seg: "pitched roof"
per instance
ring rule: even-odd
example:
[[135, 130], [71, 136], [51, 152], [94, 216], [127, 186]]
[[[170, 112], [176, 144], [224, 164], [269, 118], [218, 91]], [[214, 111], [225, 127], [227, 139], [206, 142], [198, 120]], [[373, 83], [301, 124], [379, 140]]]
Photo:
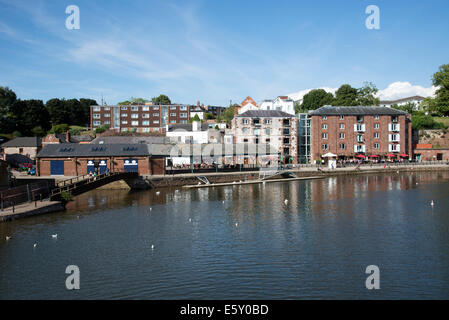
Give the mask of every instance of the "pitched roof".
[[274, 117], [287, 118], [285, 117], [291, 118], [295, 117], [294, 115], [286, 113], [286, 112], [275, 110], [249, 110], [237, 116], [238, 117], [265, 117], [269, 118]]
[[18, 137], [2, 144], [2, 147], [41, 147], [42, 145], [42, 138], [38, 137]]
[[324, 106], [316, 110], [312, 110], [307, 113], [312, 116], [319, 115], [380, 115], [407, 115], [407, 112], [402, 111], [397, 109], [387, 107], [369, 106], [345, 107], [347, 106]]
[[149, 155], [147, 144], [93, 144], [80, 144], [64, 143], [62, 144], [48, 144], [38, 153], [37, 157], [40, 158], [63, 157], [98, 157], [121, 156], [142, 156]]
[[163, 136], [101, 136], [92, 140], [89, 144], [137, 144], [141, 143], [152, 144], [162, 144], [167, 142], [169, 140]]
[[242, 107], [248, 104], [251, 104], [257, 106], [257, 104], [249, 95], [241, 104]]

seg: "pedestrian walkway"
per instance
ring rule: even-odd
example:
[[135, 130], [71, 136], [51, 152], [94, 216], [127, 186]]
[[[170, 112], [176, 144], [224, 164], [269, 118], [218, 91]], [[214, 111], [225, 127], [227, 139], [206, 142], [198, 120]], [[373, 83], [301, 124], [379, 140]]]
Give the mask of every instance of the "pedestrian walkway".
[[57, 201], [37, 201], [35, 202], [31, 202], [23, 203], [13, 207], [9, 207], [0, 212], [0, 222], [8, 221], [23, 217], [52, 212], [64, 210], [64, 206], [61, 202]]

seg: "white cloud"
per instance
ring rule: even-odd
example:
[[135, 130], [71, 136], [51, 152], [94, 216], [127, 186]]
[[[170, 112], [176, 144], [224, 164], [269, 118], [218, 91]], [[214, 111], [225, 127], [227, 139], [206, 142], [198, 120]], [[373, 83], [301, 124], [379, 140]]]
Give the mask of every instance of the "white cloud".
[[416, 95], [426, 97], [430, 96], [434, 96], [437, 88], [432, 86], [428, 88], [421, 86], [417, 85], [413, 85], [409, 82], [394, 82], [389, 85], [386, 89], [380, 90], [377, 95], [381, 100], [395, 100], [408, 97], [414, 96]]
[[[437, 88], [433, 86], [428, 88], [421, 86], [417, 85], [413, 85], [409, 82], [393, 82], [386, 88], [377, 92], [377, 97], [382, 100], [395, 100], [408, 97], [415, 96], [424, 96], [422, 97], [434, 96]], [[295, 101], [302, 101], [304, 95], [314, 89], [323, 89], [328, 92], [335, 94], [335, 91], [339, 88], [321, 87], [319, 88], [307, 89], [294, 93], [287, 95]]]
[[295, 101], [299, 101], [301, 102], [304, 96], [312, 90], [317, 89], [323, 89], [328, 92], [335, 94], [335, 91], [339, 88], [321, 87], [319, 88], [315, 88], [302, 90], [298, 92], [289, 94], [287, 96], [291, 99]]

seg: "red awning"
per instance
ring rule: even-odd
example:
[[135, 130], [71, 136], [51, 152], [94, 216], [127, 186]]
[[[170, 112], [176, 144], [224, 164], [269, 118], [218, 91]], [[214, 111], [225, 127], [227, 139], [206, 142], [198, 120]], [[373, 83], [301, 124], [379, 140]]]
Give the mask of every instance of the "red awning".
[[388, 155], [387, 153], [387, 157], [396, 157], [396, 155], [394, 154], [389, 153]]
[[376, 155], [371, 155], [369, 157], [373, 158], [377, 158], [380, 156]]
[[408, 155], [403, 153], [404, 154], [400, 154], [400, 157], [408, 157]]
[[361, 158], [365, 158], [365, 156], [360, 154], [355, 157]]

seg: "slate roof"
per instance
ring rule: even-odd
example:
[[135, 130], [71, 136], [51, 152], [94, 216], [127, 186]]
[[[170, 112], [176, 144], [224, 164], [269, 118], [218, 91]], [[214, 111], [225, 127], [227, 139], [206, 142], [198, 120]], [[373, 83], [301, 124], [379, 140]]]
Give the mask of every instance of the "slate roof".
[[345, 107], [339, 106], [324, 106], [320, 108], [307, 113], [312, 116], [319, 115], [319, 116], [326, 115], [332, 116], [333, 115], [407, 115], [408, 113], [403, 111], [392, 108], [387, 107], [369, 106]]
[[105, 136], [101, 136], [91, 140], [90, 144], [133, 144], [145, 143], [148, 144], [161, 144], [168, 143], [169, 140], [163, 136]]
[[274, 110], [249, 110], [245, 112], [236, 116], [240, 118], [245, 117], [250, 117], [248, 118], [257, 117], [265, 117], [269, 118], [273, 117], [288, 118], [294, 118], [295, 116], [282, 111]]
[[41, 147], [42, 145], [42, 139], [39, 137], [18, 137], [2, 144], [1, 146], [5, 148], [6, 147]]
[[131, 156], [188, 156], [191, 154], [194, 156], [213, 156], [215, 155], [220, 156], [227, 155], [231, 156], [236, 155], [260, 155], [267, 154], [276, 155], [280, 152], [270, 145], [240, 144], [146, 144], [71, 144], [51, 144], [47, 145], [38, 153], [37, 158], [83, 157], [90, 157]]

